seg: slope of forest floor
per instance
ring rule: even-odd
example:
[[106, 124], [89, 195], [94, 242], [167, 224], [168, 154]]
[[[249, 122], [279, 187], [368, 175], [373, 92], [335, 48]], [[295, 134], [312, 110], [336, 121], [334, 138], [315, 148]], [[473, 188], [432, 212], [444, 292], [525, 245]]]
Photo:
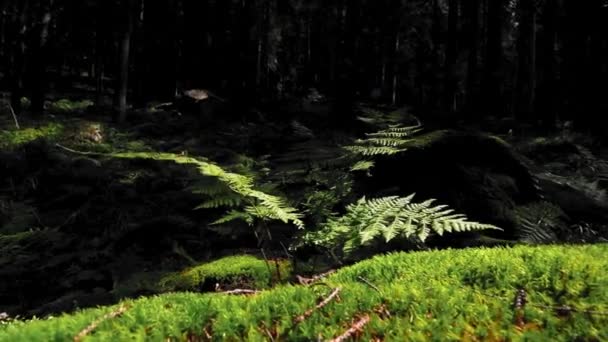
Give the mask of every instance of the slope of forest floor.
[[[14, 279], [0, 284], [0, 313], [6, 312], [9, 317], [42, 317], [100, 305], [111, 305], [125, 298], [135, 298], [180, 290], [211, 292], [241, 288], [255, 290], [292, 280], [292, 274], [318, 274], [335, 262], [335, 255], [316, 247], [290, 248], [309, 231], [317, 231], [362, 197], [405, 196], [415, 192], [421, 200], [435, 198], [475, 220], [499, 226], [504, 230], [482, 234], [431, 235], [427, 243], [381, 244], [378, 249], [363, 250], [359, 260], [386, 251], [493, 245], [605, 242], [608, 237], [608, 164], [601, 149], [583, 135], [563, 132], [548, 136], [497, 136], [464, 130], [425, 131], [413, 138], [410, 151], [393, 156], [381, 156], [372, 169], [353, 171], [343, 147], [389, 124], [409, 122], [407, 116], [397, 110], [386, 115], [376, 110], [362, 110], [363, 124], [354, 131], [328, 129], [320, 117], [301, 115], [288, 120], [271, 120], [258, 113], [252, 120], [221, 122], [221, 126], [200, 127], [196, 117], [157, 109], [132, 111], [128, 125], [118, 125], [86, 108], [91, 103], [62, 100], [50, 104], [46, 118], [20, 117], [20, 130], [9, 117], [0, 127], [0, 279]], [[271, 194], [300, 213], [307, 230], [301, 231], [288, 220], [265, 220], [252, 225], [242, 221], [216, 225], [217, 220], [242, 205], [244, 198], [224, 193], [225, 184], [211, 182], [193, 167], [169, 161], [193, 157], [231, 175], [229, 181], [245, 177], [255, 184], [257, 194]], [[223, 256], [250, 254], [259, 258], [226, 276], [203, 278], [198, 267]], [[137, 152], [142, 157], [161, 151], [165, 159], [116, 158]]]
[[215, 340], [325, 340], [342, 336], [366, 340], [393, 340], [492, 341], [515, 340], [571, 341], [576, 340], [599, 341], [608, 339], [608, 286], [606, 245], [589, 246], [550, 246], [434, 251], [380, 256], [340, 270], [314, 284], [293, 286], [287, 285], [245, 296], [221, 294], [174, 293], [136, 300], [127, 300], [115, 306], [87, 310], [48, 319], [0, 325], [0, 341], [13, 341], [120, 340], [196, 341]]

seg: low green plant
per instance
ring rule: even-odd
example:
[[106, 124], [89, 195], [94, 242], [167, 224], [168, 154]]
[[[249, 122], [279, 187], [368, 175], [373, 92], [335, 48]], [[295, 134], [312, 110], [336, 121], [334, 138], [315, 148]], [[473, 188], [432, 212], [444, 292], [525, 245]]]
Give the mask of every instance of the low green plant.
[[[91, 309], [53, 318], [16, 321], [0, 326], [0, 341], [69, 341], [96, 321], [94, 329], [86, 334], [85, 341], [147, 340], [151, 341], [230, 340], [327, 340], [341, 335], [362, 317], [368, 316], [370, 321], [357, 332], [358, 340], [467, 341], [485, 340], [546, 341], [600, 341], [608, 339], [608, 277], [607, 245], [587, 246], [551, 246], [434, 251], [410, 253], [397, 253], [373, 258], [343, 269], [325, 279], [317, 286], [301, 286], [285, 285], [247, 297], [218, 294], [175, 293], [122, 302], [116, 306]], [[338, 287], [340, 295], [301, 320], [295, 319], [316, 306]], [[514, 299], [522, 290], [526, 295], [526, 303], [520, 307], [514, 306]], [[113, 311], [122, 313], [105, 319], [100, 319]]]
[[84, 110], [95, 104], [89, 100], [85, 100], [75, 101], [67, 99], [60, 99], [60, 100], [50, 103], [48, 110], [49, 112], [57, 114], [64, 114], [71, 113]]
[[64, 125], [57, 123], [50, 123], [36, 127], [31, 127], [18, 130], [0, 130], [0, 149], [11, 150], [38, 139], [45, 139], [50, 141], [54, 141], [61, 137], [64, 132]]
[[434, 200], [430, 200], [420, 203], [411, 202], [415, 195], [404, 197], [393, 196], [368, 200], [364, 197], [355, 203], [348, 206], [345, 214], [341, 217], [330, 219], [320, 231], [310, 233], [304, 237], [304, 242], [324, 247], [330, 250], [340, 249], [347, 257], [357, 250], [372, 246], [380, 240], [385, 244], [395, 239], [419, 241], [423, 243], [432, 234], [442, 235], [447, 233], [489, 229], [500, 229], [492, 225], [468, 221], [465, 215], [455, 213], [445, 205], [434, 205]]

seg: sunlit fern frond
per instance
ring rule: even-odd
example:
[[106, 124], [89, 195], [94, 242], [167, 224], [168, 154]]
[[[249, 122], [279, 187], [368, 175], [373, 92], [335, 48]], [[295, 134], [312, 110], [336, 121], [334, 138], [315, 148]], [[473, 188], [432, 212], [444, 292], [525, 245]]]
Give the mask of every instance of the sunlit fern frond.
[[341, 217], [330, 219], [322, 230], [310, 234], [304, 238], [310, 243], [331, 249], [340, 248], [346, 257], [357, 250], [370, 246], [374, 242], [382, 241], [386, 243], [398, 238], [402, 238], [424, 242], [432, 234], [442, 235], [446, 233], [493, 229], [501, 229], [496, 226], [470, 221], [464, 215], [455, 213], [444, 205], [435, 205], [433, 200], [417, 203], [412, 202], [414, 195], [406, 197], [399, 197], [395, 196], [372, 199], [363, 198], [347, 207], [346, 213]]
[[[216, 199], [212, 199], [202, 204], [199, 209], [207, 207], [212, 208], [218, 206], [223, 203], [230, 207], [241, 203], [246, 205], [247, 208], [253, 206], [261, 208], [260, 213], [264, 214], [260, 216], [255, 216], [255, 213], [244, 210], [258, 219], [276, 219], [286, 223], [291, 223], [300, 228], [304, 227], [301, 216], [296, 209], [288, 205], [283, 198], [260, 191], [255, 188], [254, 182], [253, 178], [235, 173], [229, 172], [217, 165], [186, 156], [167, 153], [119, 153], [111, 155], [116, 158], [131, 159], [148, 159], [174, 162], [178, 164], [184, 164], [196, 166], [200, 175], [206, 177], [214, 177], [218, 181], [227, 187], [231, 191], [223, 192], [218, 192], [217, 183], [211, 188], [199, 190], [202, 193], [218, 195]], [[235, 197], [240, 197], [240, 200]]]

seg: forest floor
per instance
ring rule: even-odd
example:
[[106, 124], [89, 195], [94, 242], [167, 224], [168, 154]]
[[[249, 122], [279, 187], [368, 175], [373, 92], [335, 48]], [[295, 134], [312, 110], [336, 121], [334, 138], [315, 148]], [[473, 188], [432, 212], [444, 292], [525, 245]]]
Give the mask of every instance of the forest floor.
[[[497, 127], [485, 136], [479, 133], [423, 132], [406, 157], [379, 159], [374, 169], [356, 173], [341, 165], [345, 146], [364, 135], [327, 129], [317, 117], [301, 117], [281, 122], [260, 117], [201, 128], [196, 117], [155, 109], [133, 111], [127, 125], [114, 125], [109, 117], [90, 112], [89, 102], [61, 100], [51, 103], [45, 118], [20, 117], [20, 130], [8, 116], [0, 125], [0, 279], [15, 279], [0, 286], [0, 340], [71, 339], [104, 313], [121, 309], [92, 335], [100, 339], [131, 336], [198, 340], [230, 338], [279, 339], [283, 336], [303, 339], [337, 336], [358, 322], [373, 329], [354, 329], [353, 336], [377, 339], [406, 336], [421, 340], [434, 331], [454, 339], [542, 337], [569, 340], [563, 336], [588, 340], [606, 339], [605, 320], [584, 312], [605, 310], [608, 297], [601, 247], [553, 247], [507, 250], [474, 250], [467, 252], [435, 252], [375, 259], [380, 267], [367, 262], [342, 271], [326, 283], [330, 288], [283, 285], [269, 292], [255, 292], [327, 270], [334, 261], [315, 250], [292, 251], [290, 244], [302, 234], [293, 225], [275, 220], [259, 231], [246, 224], [213, 225], [214, 221], [241, 205], [243, 198], [221, 196], [223, 189], [188, 165], [158, 159], [157, 151], [173, 157], [173, 161], [191, 157], [221, 168], [221, 172], [249, 177], [259, 190], [279, 196], [301, 213], [308, 230], [317, 228], [362, 196], [406, 195], [415, 192], [424, 198], [437, 198], [476, 220], [504, 227], [503, 234], [443, 239], [437, 236], [422, 249], [521, 243], [595, 243], [608, 241], [608, 163], [605, 150], [590, 137], [570, 132], [548, 135], [511, 135], [509, 127]], [[176, 294], [124, 302], [116, 308], [90, 310], [59, 319], [21, 323], [13, 317], [42, 317], [99, 305], [113, 305], [121, 300], [176, 291], [221, 292], [234, 290], [255, 291], [253, 298]], [[309, 304], [326, 297], [336, 288], [341, 288], [339, 309], [322, 315], [305, 314]], [[373, 132], [387, 124], [406, 120], [396, 111], [384, 116], [376, 111], [363, 111], [366, 132]], [[512, 303], [518, 288], [528, 290], [535, 307], [515, 308]], [[437, 294], [429, 295], [426, 283], [406, 282], [413, 290], [394, 280], [429, 278]], [[449, 258], [468, 260], [462, 273], [451, 273]], [[223, 256], [250, 254], [257, 258], [221, 262]], [[260, 316], [245, 315], [244, 310], [261, 304]], [[453, 310], [471, 302], [480, 304], [462, 314]], [[516, 270], [531, 283], [519, 281], [512, 271]], [[446, 320], [435, 314], [443, 311], [455, 319]], [[402, 264], [417, 265], [410, 271], [398, 268]], [[452, 299], [455, 308], [438, 308]], [[260, 236], [272, 231], [272, 237], [262, 242]], [[558, 306], [556, 315], [543, 306]], [[587, 269], [573, 259], [589, 261]], [[121, 158], [135, 153], [146, 158]], [[383, 278], [384, 272], [395, 275], [392, 280]], [[475, 288], [460, 291], [452, 285]], [[390, 330], [398, 322], [403, 330]], [[352, 270], [367, 269], [355, 275]]]

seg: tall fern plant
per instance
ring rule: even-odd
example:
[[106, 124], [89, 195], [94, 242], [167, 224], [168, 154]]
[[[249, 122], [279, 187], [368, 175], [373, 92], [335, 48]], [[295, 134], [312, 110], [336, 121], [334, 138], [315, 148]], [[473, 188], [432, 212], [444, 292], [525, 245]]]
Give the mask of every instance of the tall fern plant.
[[252, 226], [261, 221], [265, 222], [276, 220], [294, 225], [299, 228], [304, 228], [304, 224], [301, 219], [301, 215], [281, 197], [266, 193], [255, 188], [254, 181], [251, 177], [227, 171], [217, 165], [186, 156], [167, 153], [118, 153], [111, 155], [116, 158], [129, 159], [145, 159], [165, 161], [171, 161], [178, 164], [194, 165], [202, 177], [200, 181], [192, 188], [193, 192], [209, 198], [195, 209], [225, 208], [230, 211], [212, 224], [218, 225], [239, 219]]
[[414, 195], [406, 197], [398, 197], [394, 196], [374, 199], [363, 198], [347, 207], [346, 214], [329, 220], [320, 231], [309, 233], [304, 237], [304, 243], [314, 245], [325, 248], [334, 254], [341, 254], [347, 259], [355, 253], [370, 248], [379, 243], [385, 244], [395, 240], [400, 240], [412, 242], [425, 242], [433, 233], [441, 236], [446, 233], [491, 229], [501, 229], [492, 225], [469, 221], [465, 215], [455, 213], [445, 205], [435, 205], [433, 200], [417, 203], [412, 202]]

